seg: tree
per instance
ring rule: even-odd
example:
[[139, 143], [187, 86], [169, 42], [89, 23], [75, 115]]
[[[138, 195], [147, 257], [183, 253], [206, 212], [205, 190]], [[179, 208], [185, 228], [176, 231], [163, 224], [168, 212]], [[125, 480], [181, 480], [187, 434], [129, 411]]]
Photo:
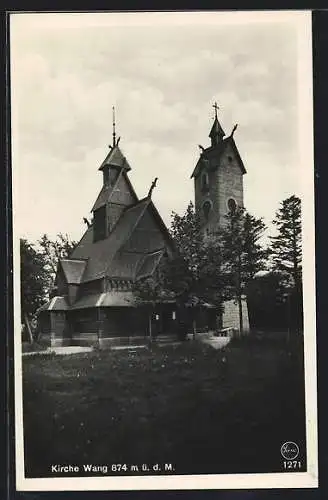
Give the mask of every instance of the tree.
[[220, 293], [223, 281], [218, 279], [220, 269], [218, 265], [219, 255], [211, 241], [204, 240], [198, 215], [195, 211], [191, 202], [182, 216], [172, 212], [171, 234], [175, 249], [174, 254], [169, 258], [163, 258], [157, 272], [151, 277], [138, 280], [134, 285], [135, 293], [141, 303], [146, 304], [154, 311], [155, 305], [168, 298], [174, 300], [181, 313], [186, 305], [190, 306], [191, 317], [195, 319], [193, 314], [203, 301], [209, 301], [215, 304], [219, 312], [221, 312], [222, 297]]
[[45, 269], [47, 273], [46, 282], [46, 287], [47, 293], [49, 293], [55, 278], [58, 263], [59, 259], [69, 258], [70, 255], [77, 243], [70, 240], [67, 234], [65, 235], [59, 233], [56, 240], [50, 240], [48, 236], [45, 233], [38, 242], [44, 259], [44, 263]]
[[274, 270], [281, 272], [292, 281], [293, 286], [297, 289], [301, 288], [302, 272], [302, 242], [301, 219], [301, 200], [294, 195], [284, 200], [276, 213], [276, 217], [272, 223], [277, 227], [278, 235], [271, 237], [271, 244], [272, 266]]
[[69, 256], [76, 244], [75, 242], [70, 240], [68, 236], [59, 233], [54, 241], [50, 240], [46, 234], [35, 244], [29, 242], [25, 239], [20, 239], [21, 265], [21, 313], [27, 328], [31, 339], [32, 331], [31, 333], [30, 322], [37, 310], [47, 299], [56, 273], [58, 260]]
[[199, 217], [191, 202], [182, 216], [173, 212], [172, 216], [171, 233], [175, 246], [176, 252], [172, 258], [163, 260], [160, 273], [137, 284], [135, 288], [137, 294], [149, 303], [160, 302], [160, 298], [167, 294], [176, 301], [178, 307], [190, 304], [208, 302], [216, 306], [217, 315], [221, 318], [223, 311], [223, 303], [226, 299], [237, 298], [240, 308], [240, 326], [242, 332], [242, 296], [247, 284], [263, 266], [267, 253], [258, 242], [265, 229], [262, 219], [257, 219], [249, 214], [245, 214], [242, 209], [228, 215], [226, 227], [209, 237], [204, 237]]
[[267, 260], [270, 252], [267, 248], [263, 248], [261, 241], [262, 236], [266, 230], [266, 226], [262, 218], [257, 218], [247, 212], [244, 214], [243, 229], [243, 279], [246, 284], [253, 280], [259, 271], [267, 270]]
[[281, 205], [277, 212], [273, 223], [277, 229], [277, 235], [272, 237], [270, 250], [272, 259], [272, 270], [281, 274], [283, 283], [285, 290], [286, 301], [288, 302], [290, 321], [290, 327], [296, 331], [301, 330], [303, 318], [302, 293], [302, 240], [301, 217], [301, 201], [297, 196], [294, 195], [282, 201]]
[[249, 283], [259, 271], [265, 269], [268, 251], [262, 247], [260, 240], [266, 228], [262, 218], [257, 218], [240, 208], [230, 211], [226, 216], [225, 226], [204, 239], [199, 217], [191, 202], [183, 216], [173, 214], [171, 233], [180, 254], [187, 263], [191, 275], [189, 292], [216, 305], [220, 316], [222, 316], [223, 308], [223, 302], [228, 299], [234, 298], [238, 301], [239, 307], [240, 330], [243, 331], [242, 305], [242, 297], [246, 290]]
[[230, 211], [226, 216], [225, 225], [219, 231], [222, 260], [222, 270], [226, 277], [227, 285], [226, 289], [229, 297], [237, 300], [239, 312], [240, 333], [243, 334], [243, 321], [242, 298], [245, 293], [250, 282], [260, 270], [266, 269], [265, 268], [268, 251], [264, 249], [260, 243], [260, 240], [266, 228], [262, 218], [257, 219], [240, 207]]
[[33, 339], [30, 323], [31, 319], [41, 305], [45, 302], [47, 278], [47, 273], [45, 269], [45, 263], [43, 253], [37, 250], [33, 244], [28, 242], [26, 239], [20, 239], [21, 283], [21, 315], [28, 331], [31, 343]]
[[152, 318], [155, 311], [156, 305], [169, 298], [173, 298], [173, 294], [168, 290], [167, 291], [163, 270], [165, 264], [160, 264], [151, 276], [144, 277], [137, 280], [133, 283], [132, 289], [139, 305], [147, 306], [148, 312], [148, 318], [149, 340], [151, 343], [153, 339], [152, 324]]
[[172, 218], [170, 231], [176, 248], [177, 253], [186, 263], [190, 274], [192, 278], [191, 285], [199, 280], [200, 275], [205, 256], [204, 239], [201, 230], [200, 218], [195, 210], [192, 202], [190, 202], [185, 213], [181, 216], [174, 212], [172, 212]]
[[279, 273], [273, 272], [269, 272], [262, 275], [256, 276], [249, 284], [247, 290], [248, 309], [250, 322], [255, 329], [261, 329], [277, 331], [278, 330], [285, 330], [288, 325], [288, 304], [286, 298], [285, 290]]
[[224, 276], [221, 272], [221, 264], [220, 241], [218, 236], [214, 235], [210, 238], [204, 238], [201, 226], [199, 215], [195, 210], [193, 204], [190, 202], [187, 208], [186, 213], [181, 216], [172, 212], [171, 234], [175, 244], [180, 261], [179, 272], [173, 273], [173, 279], [182, 281], [182, 276], [185, 276], [185, 281], [187, 285], [183, 296], [186, 301], [195, 294], [198, 298], [213, 302], [220, 309], [222, 302], [224, 291]]

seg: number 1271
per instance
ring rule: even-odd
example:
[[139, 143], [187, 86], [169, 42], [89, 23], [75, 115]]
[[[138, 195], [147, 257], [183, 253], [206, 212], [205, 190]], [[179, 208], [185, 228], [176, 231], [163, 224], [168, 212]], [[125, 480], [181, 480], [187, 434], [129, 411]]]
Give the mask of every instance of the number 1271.
[[284, 461], [283, 464], [284, 469], [300, 469], [301, 467], [301, 461], [293, 460], [295, 461]]

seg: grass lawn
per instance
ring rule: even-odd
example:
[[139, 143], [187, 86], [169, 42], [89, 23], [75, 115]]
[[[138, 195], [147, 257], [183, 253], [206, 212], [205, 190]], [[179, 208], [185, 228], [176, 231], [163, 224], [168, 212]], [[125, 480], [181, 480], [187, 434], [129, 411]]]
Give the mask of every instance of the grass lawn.
[[285, 345], [262, 342], [235, 342], [220, 351], [196, 342], [189, 341], [177, 346], [156, 347], [131, 353], [127, 351], [103, 351], [77, 355], [48, 357], [38, 356], [23, 359], [25, 459], [27, 477], [59, 476], [50, 472], [51, 464], [81, 464], [109, 465], [108, 474], [112, 473], [110, 464], [127, 464], [128, 468], [123, 474], [134, 473], [128, 470], [131, 465], [171, 463], [175, 473], [219, 473], [282, 472], [283, 459], [280, 454], [280, 446], [287, 441], [295, 441], [300, 447], [301, 470], [305, 470], [304, 388], [302, 366], [289, 358]]

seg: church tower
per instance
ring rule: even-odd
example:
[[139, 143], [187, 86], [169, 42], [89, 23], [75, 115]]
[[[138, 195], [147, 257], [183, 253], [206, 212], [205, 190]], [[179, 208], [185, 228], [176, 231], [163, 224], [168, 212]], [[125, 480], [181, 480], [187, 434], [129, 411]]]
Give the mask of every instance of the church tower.
[[210, 146], [206, 148], [199, 146], [201, 151], [199, 159], [193, 172], [191, 177], [194, 178], [195, 207], [200, 215], [203, 230], [205, 234], [209, 235], [225, 225], [226, 220], [225, 216], [228, 212], [244, 206], [243, 193], [243, 176], [246, 172], [244, 165], [239, 153], [233, 137], [237, 126], [235, 125], [230, 135], [226, 136], [224, 131], [218, 119], [218, 108], [217, 103], [214, 104], [215, 114], [214, 121], [211, 129], [209, 135], [211, 142]]
[[120, 138], [116, 139], [115, 122], [115, 110], [113, 106], [113, 143], [110, 147], [110, 151], [99, 168], [103, 175], [103, 186], [92, 208], [93, 218], [93, 241], [95, 242], [107, 238], [112, 231], [118, 221], [126, 208], [136, 203], [138, 199], [127, 175], [131, 168], [128, 162], [119, 147]]
[[[229, 212], [234, 211], [238, 208], [244, 208], [243, 177], [246, 172], [245, 167], [239, 153], [233, 136], [238, 125], [234, 126], [230, 135], [226, 135], [218, 119], [218, 107], [216, 102], [213, 106], [215, 110], [214, 120], [209, 135], [212, 144], [206, 148], [200, 145], [200, 156], [191, 177], [194, 179], [195, 207], [200, 216], [203, 235], [209, 236], [225, 226], [227, 222], [226, 216]], [[240, 332], [241, 316], [243, 325], [242, 329], [244, 334], [249, 332], [249, 321], [246, 297], [242, 296], [241, 308], [235, 299], [225, 301], [223, 305], [223, 314], [221, 320], [222, 329], [233, 329]]]

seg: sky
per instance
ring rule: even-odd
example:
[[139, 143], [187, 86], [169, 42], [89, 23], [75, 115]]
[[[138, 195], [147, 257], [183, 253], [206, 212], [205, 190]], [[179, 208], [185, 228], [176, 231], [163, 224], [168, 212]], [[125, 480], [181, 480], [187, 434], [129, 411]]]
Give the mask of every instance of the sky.
[[52, 237], [61, 232], [78, 241], [86, 228], [81, 219], [92, 216], [90, 211], [102, 184], [102, 176], [98, 169], [108, 152], [112, 139], [112, 105], [116, 108], [117, 135], [121, 137], [120, 146], [132, 168], [130, 178], [140, 199], [146, 195], [154, 178], [159, 177], [152, 199], [165, 222], [169, 225], [172, 211], [182, 214], [193, 197], [193, 182], [190, 177], [200, 153], [198, 145], [209, 146], [208, 136], [214, 117], [213, 103], [218, 101], [220, 122], [227, 135], [238, 122], [234, 137], [247, 171], [244, 177], [244, 202], [247, 210], [270, 225], [282, 200], [293, 194], [303, 197], [302, 143], [299, 124], [307, 121], [300, 100], [300, 26], [305, 13], [270, 12], [253, 14], [243, 13], [159, 13], [11, 14], [11, 87], [14, 211], [14, 223], [20, 236], [34, 242], [45, 233]]

